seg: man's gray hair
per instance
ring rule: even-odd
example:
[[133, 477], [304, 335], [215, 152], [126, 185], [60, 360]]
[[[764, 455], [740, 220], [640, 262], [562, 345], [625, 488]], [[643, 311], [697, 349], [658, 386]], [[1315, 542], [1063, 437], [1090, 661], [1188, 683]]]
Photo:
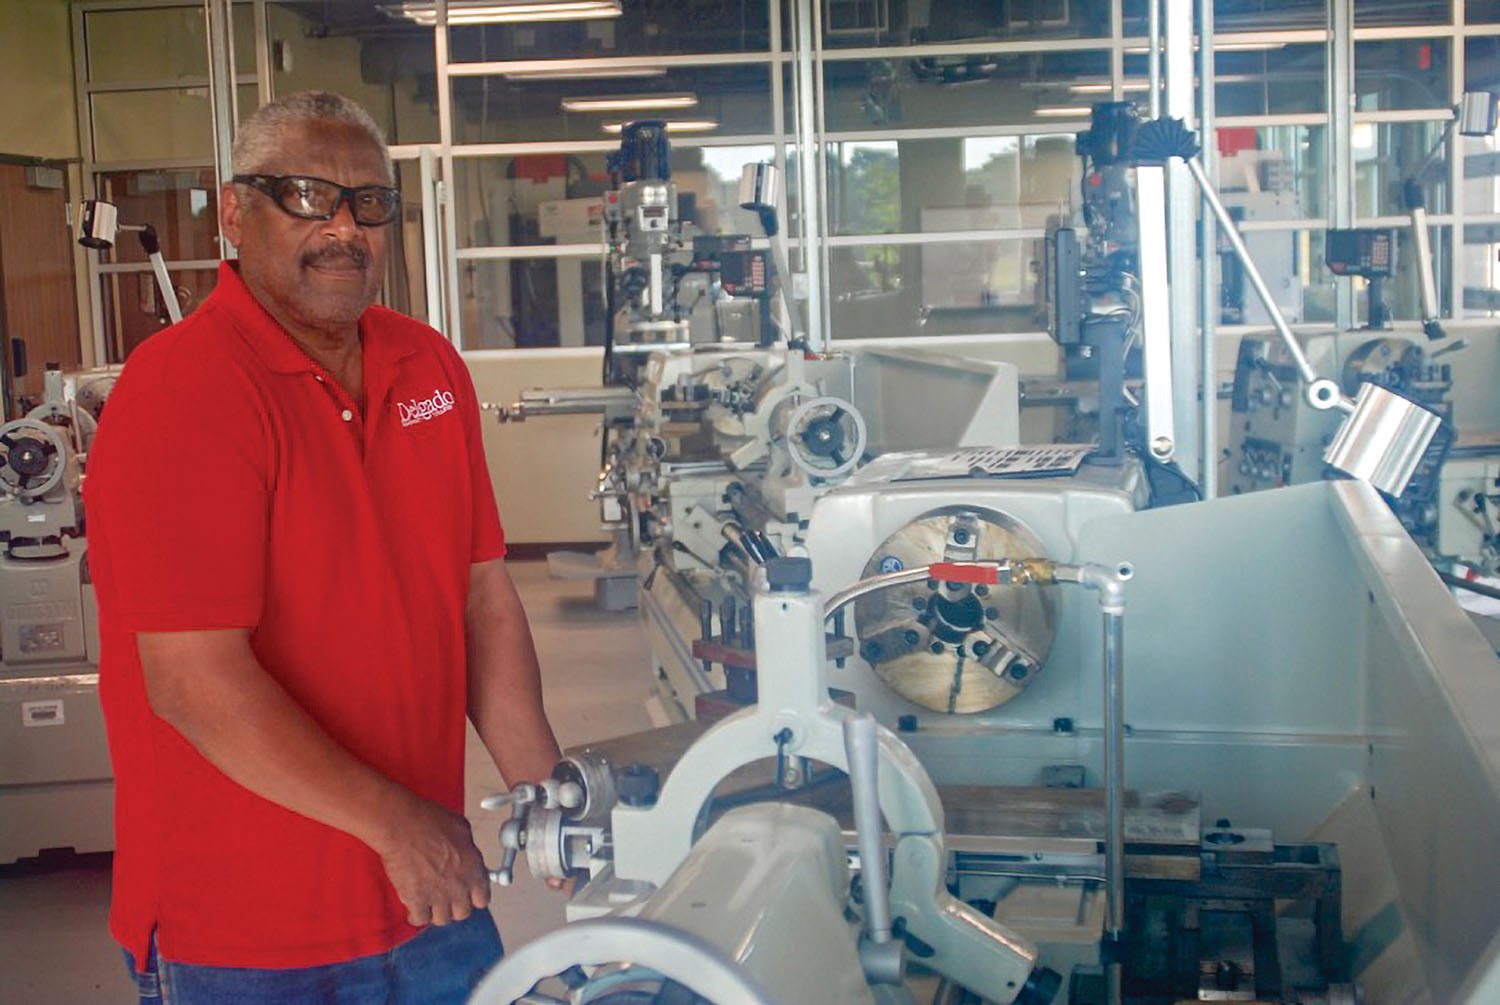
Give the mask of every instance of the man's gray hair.
[[339, 94], [321, 91], [305, 91], [291, 94], [262, 106], [240, 124], [232, 145], [232, 169], [234, 174], [262, 174], [283, 151], [287, 132], [308, 122], [331, 121], [349, 125], [365, 133], [382, 155], [387, 183], [395, 184], [391, 158], [381, 129], [365, 109], [350, 99]]

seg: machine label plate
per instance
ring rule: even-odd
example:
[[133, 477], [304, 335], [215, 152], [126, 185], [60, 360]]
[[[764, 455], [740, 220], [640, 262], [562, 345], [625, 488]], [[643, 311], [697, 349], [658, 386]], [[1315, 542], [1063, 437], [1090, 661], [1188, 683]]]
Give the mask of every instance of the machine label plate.
[[59, 726], [65, 724], [65, 703], [60, 699], [43, 700], [21, 703], [22, 723], [24, 727]]

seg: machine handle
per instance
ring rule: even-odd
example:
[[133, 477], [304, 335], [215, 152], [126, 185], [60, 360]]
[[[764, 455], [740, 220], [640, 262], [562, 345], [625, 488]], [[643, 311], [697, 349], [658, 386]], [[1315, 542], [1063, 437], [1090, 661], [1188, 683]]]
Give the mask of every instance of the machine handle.
[[868, 934], [873, 942], [884, 943], [891, 939], [891, 922], [888, 887], [886, 881], [886, 854], [883, 841], [878, 791], [878, 742], [875, 717], [867, 713], [845, 719], [843, 729], [853, 800], [854, 817], [859, 850]]
[[980, 585], [996, 585], [1000, 582], [999, 567], [993, 563], [986, 564], [962, 562], [939, 562], [931, 564], [928, 568], [930, 578], [951, 582]]
[[866, 934], [859, 944], [859, 956], [866, 976], [872, 983], [900, 984], [904, 973], [904, 945], [892, 938], [891, 908], [878, 788], [879, 743], [876, 719], [866, 712], [843, 720], [844, 743], [851, 788], [866, 920]]

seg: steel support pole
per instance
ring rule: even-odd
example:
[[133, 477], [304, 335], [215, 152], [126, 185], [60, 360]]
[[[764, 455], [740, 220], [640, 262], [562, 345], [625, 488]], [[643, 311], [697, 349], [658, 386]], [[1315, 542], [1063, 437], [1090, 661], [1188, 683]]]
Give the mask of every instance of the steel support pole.
[[440, 240], [439, 215], [442, 211], [438, 194], [437, 163], [436, 152], [430, 147], [423, 147], [419, 157], [420, 188], [422, 215], [422, 240], [426, 288], [427, 321], [435, 329], [446, 332], [446, 278], [442, 266], [444, 260]]
[[819, 224], [822, 214], [820, 195], [823, 179], [818, 176], [822, 158], [818, 150], [821, 139], [817, 129], [814, 35], [815, 0], [795, 0], [794, 11], [796, 129], [798, 157], [799, 231], [802, 247], [801, 261], [806, 278], [806, 329], [808, 349], [820, 352], [825, 344], [822, 293], [825, 283], [822, 266], [823, 251]]
[[823, 0], [811, 0], [813, 27], [813, 66], [815, 102], [816, 178], [819, 193], [816, 243], [820, 282], [809, 290], [810, 306], [815, 303], [819, 311], [821, 336], [815, 341], [810, 335], [810, 348], [821, 352], [832, 338], [831, 306], [833, 295], [831, 284], [831, 249], [827, 239], [831, 234], [829, 207], [826, 130], [826, 102], [823, 60]]
[[447, 293], [446, 326], [440, 330], [460, 352], [464, 347], [462, 327], [462, 285], [459, 274], [460, 263], [457, 257], [457, 223], [455, 181], [455, 159], [452, 152], [453, 140], [453, 114], [449, 58], [449, 40], [447, 22], [447, 0], [437, 0], [437, 22], [434, 31], [442, 176], [434, 187], [442, 219], [440, 243], [443, 252], [442, 267], [444, 277], [443, 290]]
[[[1174, 458], [1189, 479], [1200, 484], [1200, 406], [1197, 375], [1200, 369], [1200, 346], [1196, 216], [1199, 204], [1198, 189], [1182, 163], [1174, 158], [1167, 166], [1168, 267], [1173, 385]], [[1165, 114], [1192, 125], [1195, 117], [1194, 0], [1165, 0], [1166, 78]]]
[[[1199, 399], [1200, 433], [1200, 488], [1204, 500], [1218, 495], [1218, 428], [1216, 330], [1220, 306], [1219, 295], [1216, 221], [1206, 207], [1200, 213], [1199, 249], [1200, 347]], [[1201, 155], [1207, 176], [1213, 184], [1217, 184], [1217, 150], [1215, 120], [1215, 90], [1214, 23], [1213, 0], [1200, 0], [1198, 7], [1199, 38], [1198, 69], [1199, 134], [1202, 146]]]
[[[1353, 0], [1328, 0], [1327, 100], [1329, 112], [1329, 131], [1328, 214], [1330, 227], [1339, 229], [1353, 227], [1355, 217], [1355, 199], [1352, 136], [1354, 104], [1353, 61]], [[1335, 319], [1339, 330], [1348, 330], [1356, 324], [1354, 288], [1352, 277], [1335, 277]]]
[[[233, 43], [233, 26], [229, 0], [204, 0], [204, 13], [208, 47], [209, 92], [212, 115], [216, 181], [220, 187], [232, 178], [232, 144], [237, 121], [237, 93]], [[220, 233], [219, 252], [221, 258], [237, 257], [226, 236]]]
[[[1448, 138], [1447, 163], [1449, 200], [1447, 208], [1455, 222], [1448, 230], [1447, 254], [1448, 268], [1447, 280], [1449, 303], [1446, 317], [1456, 320], [1464, 318], [1463, 298], [1465, 263], [1464, 221], [1466, 213], [1464, 171], [1466, 141], [1455, 125]], [[1466, 78], [1466, 36], [1463, 30], [1466, 20], [1465, 4], [1453, 4], [1453, 17], [1455, 32], [1450, 63], [1449, 98], [1456, 103], [1462, 100]], [[1438, 316], [1445, 317], [1439, 297]]]
[[1161, 5], [1164, 0], [1148, 0], [1148, 90], [1149, 94], [1148, 105], [1149, 115], [1152, 120], [1159, 118], [1161, 114], [1161, 42], [1162, 38], [1161, 15]]
[[[1104, 689], [1104, 766], [1107, 811], [1105, 868], [1107, 905], [1106, 934], [1117, 945], [1122, 940], [1125, 927], [1124, 883], [1124, 806], [1125, 792], [1124, 775], [1123, 614], [1107, 611], [1103, 615]], [[1113, 965], [1109, 972], [1108, 989], [1110, 1001], [1120, 1001], [1119, 971]]]
[[1139, 244], [1139, 268], [1141, 288], [1141, 352], [1145, 379], [1146, 447], [1152, 459], [1164, 463], [1173, 460], [1176, 449], [1176, 427], [1174, 409], [1177, 397], [1173, 353], [1173, 321], [1169, 273], [1168, 210], [1165, 165], [1141, 164], [1135, 170]]

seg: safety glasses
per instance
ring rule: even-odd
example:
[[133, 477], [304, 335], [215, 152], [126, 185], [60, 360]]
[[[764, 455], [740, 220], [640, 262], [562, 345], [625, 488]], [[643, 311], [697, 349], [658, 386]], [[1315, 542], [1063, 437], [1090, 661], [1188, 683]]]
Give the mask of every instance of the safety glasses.
[[401, 203], [399, 190], [386, 186], [370, 185], [351, 188], [323, 179], [304, 176], [257, 175], [233, 175], [234, 182], [251, 186], [271, 198], [283, 211], [297, 218], [313, 220], [330, 220], [336, 215], [341, 204], [347, 203], [357, 225], [372, 227], [390, 223], [399, 212]]

